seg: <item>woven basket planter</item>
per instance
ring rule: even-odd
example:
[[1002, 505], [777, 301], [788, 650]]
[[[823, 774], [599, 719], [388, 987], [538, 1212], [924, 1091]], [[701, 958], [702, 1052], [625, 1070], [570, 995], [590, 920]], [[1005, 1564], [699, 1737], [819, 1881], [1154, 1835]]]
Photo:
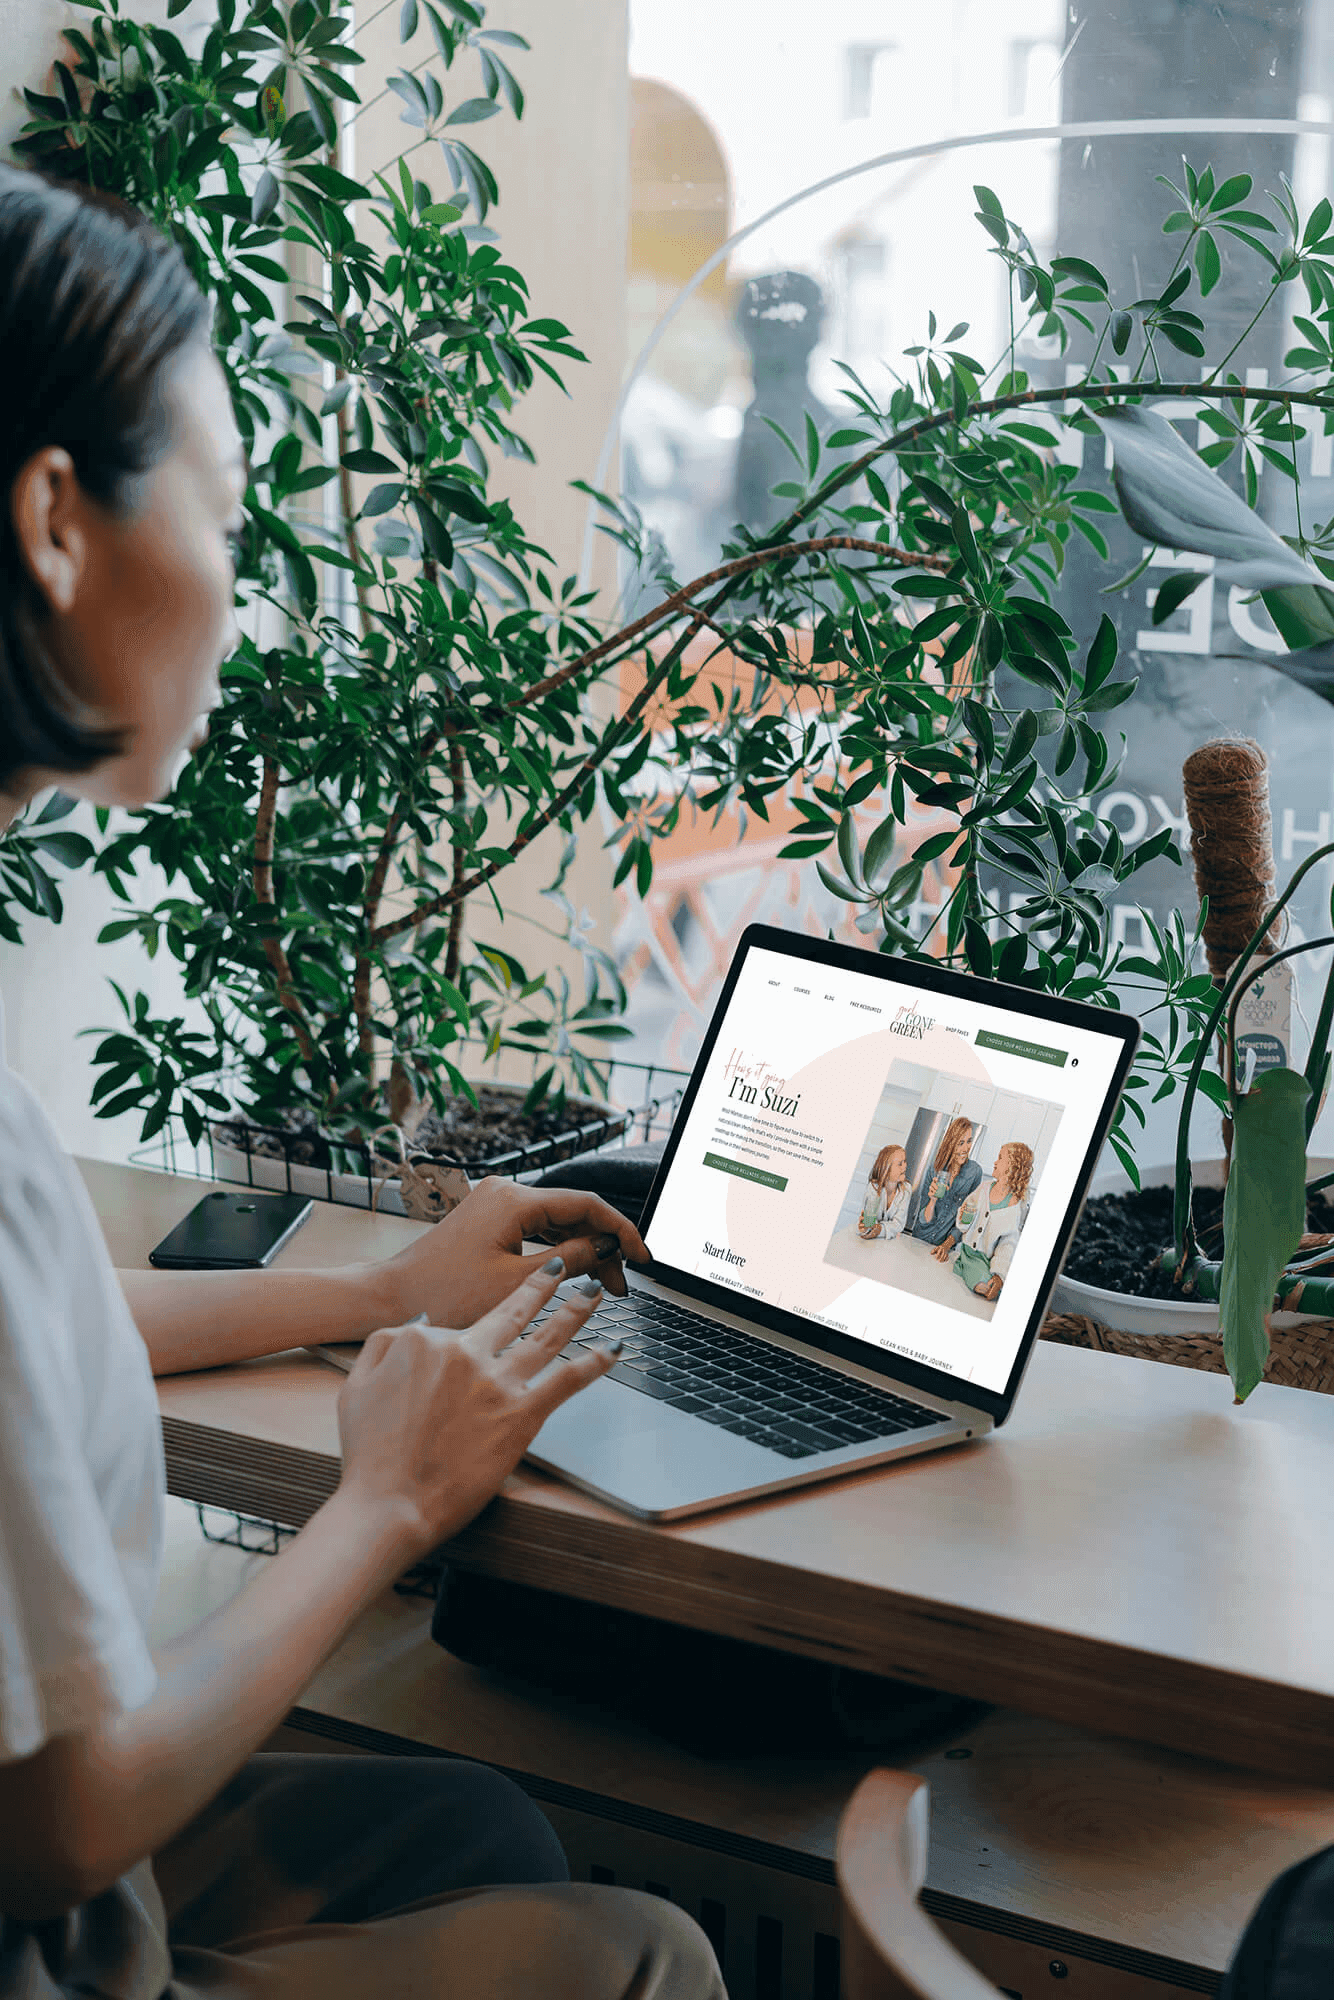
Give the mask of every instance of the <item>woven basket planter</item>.
[[[1204, 1333], [1140, 1334], [1113, 1329], [1078, 1314], [1050, 1314], [1042, 1327], [1042, 1338], [1063, 1344], [1134, 1356], [1172, 1365], [1225, 1375], [1221, 1335]], [[1270, 1354], [1264, 1373], [1265, 1381], [1334, 1394], [1334, 1320], [1312, 1319], [1291, 1327], [1272, 1329]]]
[[[1124, 1298], [1126, 1315], [1144, 1321], [1187, 1321], [1183, 1331], [1163, 1324], [1157, 1330], [1118, 1328], [1080, 1308], [1087, 1299], [1100, 1312], [1115, 1313], [1118, 1295], [1061, 1278], [1054, 1291], [1053, 1309], [1044, 1323], [1041, 1337], [1063, 1344], [1122, 1354], [1225, 1375], [1217, 1306]], [[1264, 1380], [1334, 1394], [1334, 1320], [1276, 1313], [1271, 1322], [1271, 1349]], [[1094, 1179], [1092, 1193], [1123, 1192], [1130, 1184], [1118, 1170], [1103, 1170]], [[1221, 1185], [1222, 1171], [1220, 1160], [1196, 1164], [1196, 1185]], [[1170, 1184], [1172, 1170], [1164, 1168], [1144, 1172], [1144, 1185]], [[1312, 1173], [1334, 1171], [1334, 1163], [1322, 1158], [1309, 1161]]]

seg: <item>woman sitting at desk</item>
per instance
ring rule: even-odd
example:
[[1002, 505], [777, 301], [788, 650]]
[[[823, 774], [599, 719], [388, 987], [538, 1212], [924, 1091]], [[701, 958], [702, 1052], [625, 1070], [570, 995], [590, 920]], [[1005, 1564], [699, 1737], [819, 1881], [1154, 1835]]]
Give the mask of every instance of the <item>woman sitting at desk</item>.
[[952, 1238], [960, 1205], [981, 1184], [982, 1168], [970, 1156], [976, 1130], [971, 1120], [957, 1116], [949, 1125], [936, 1153], [931, 1176], [926, 1185], [925, 1198], [910, 1233], [935, 1247]]
[[[607, 1288], [625, 1291], [619, 1255], [647, 1256], [632, 1227], [595, 1196], [488, 1181], [394, 1258], [341, 1270], [115, 1274], [77, 1171], [36, 1101], [0, 1059], [0, 2000], [355, 2000], [432, 1995], [482, 2000], [723, 2000], [715, 1955], [685, 1911], [631, 1890], [573, 1883], [550, 1825], [520, 1789], [495, 1770], [450, 1758], [255, 1755], [365, 1608], [405, 1569], [463, 1529], [496, 1493], [552, 1410], [612, 1365], [614, 1342], [558, 1360]], [[208, 343], [209, 309], [178, 248], [123, 202], [0, 164], [0, 824], [54, 786], [96, 806], [134, 808], [163, 797], [219, 694], [219, 669], [237, 643], [230, 541], [240, 529], [248, 474], [226, 379]], [[205, 1623], [153, 1652], [148, 1640], [163, 1544], [163, 1445], [151, 1375], [216, 1366], [323, 1340], [366, 1343], [337, 1400], [342, 1459], [338, 1487], [293, 1541]], [[562, 1277], [593, 1273], [566, 1303], [554, 1299]]]
[[906, 1222], [913, 1191], [912, 1185], [906, 1178], [907, 1159], [905, 1150], [900, 1144], [881, 1148], [873, 1165], [858, 1220], [857, 1233], [862, 1240], [894, 1241], [902, 1232]]
[[938, 1262], [947, 1263], [954, 1254], [954, 1274], [976, 1294], [992, 1303], [999, 1298], [1028, 1210], [1027, 1196], [1033, 1167], [1033, 1152], [1025, 1143], [1008, 1142], [999, 1149], [992, 1181], [985, 1194], [965, 1202], [958, 1219], [958, 1229], [932, 1252]]

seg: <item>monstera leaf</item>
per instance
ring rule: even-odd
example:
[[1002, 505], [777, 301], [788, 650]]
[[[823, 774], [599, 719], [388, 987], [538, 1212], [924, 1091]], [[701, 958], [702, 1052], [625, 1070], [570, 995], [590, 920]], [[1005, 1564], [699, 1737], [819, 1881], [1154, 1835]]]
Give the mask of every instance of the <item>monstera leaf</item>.
[[1276, 657], [1272, 663], [1331, 700], [1334, 694], [1334, 592], [1314, 568], [1298, 555], [1188, 446], [1162, 414], [1143, 405], [1126, 405], [1091, 414], [1114, 448], [1114, 484], [1128, 526], [1149, 541], [1168, 548], [1212, 556], [1219, 580], [1258, 592], [1286, 645], [1303, 658]]
[[1264, 1072], [1249, 1092], [1239, 1095], [1235, 1103], [1233, 1148], [1224, 1201], [1224, 1260], [1219, 1294], [1224, 1358], [1238, 1401], [1244, 1401], [1261, 1379], [1269, 1349], [1269, 1313], [1284, 1266], [1297, 1249], [1306, 1225], [1306, 1109], [1311, 1089], [1305, 1077], [1284, 1067]]

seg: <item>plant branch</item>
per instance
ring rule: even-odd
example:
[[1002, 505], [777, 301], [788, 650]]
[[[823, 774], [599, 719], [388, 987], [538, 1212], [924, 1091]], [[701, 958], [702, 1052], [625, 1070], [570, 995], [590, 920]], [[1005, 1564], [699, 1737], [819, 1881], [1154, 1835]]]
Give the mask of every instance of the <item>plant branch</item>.
[[[1213, 387], [1209, 383], [1131, 382], [1096, 383], [1086, 379], [1081, 383], [1015, 392], [974, 405], [966, 414], [972, 419], [1039, 404], [1109, 398], [1173, 397], [1226, 401], [1243, 394], [1247, 401], [1334, 409], [1334, 386], [1317, 392], [1259, 388]], [[924, 436], [958, 422], [952, 410], [941, 410], [923, 418], [838, 469], [773, 531], [770, 541], [784, 540], [833, 495], [862, 477], [866, 470], [887, 453], [902, 453]]]
[[[462, 836], [455, 825], [453, 845], [453, 867], [451, 891], [455, 898], [451, 909], [444, 970], [446, 979], [457, 982], [465, 904]], [[460, 813], [466, 802], [465, 768], [462, 750], [456, 735], [450, 737], [448, 753], [453, 804]]]
[[636, 722], [659, 687], [732, 586], [729, 581], [711, 604], [696, 615], [653, 671], [621, 717], [612, 721], [601, 741], [581, 762], [574, 775], [510, 847], [505, 860], [489, 863], [433, 899], [373, 933], [372, 942], [377, 946], [458, 904], [507, 866], [574, 802], [629, 726]]
[[736, 579], [774, 562], [836, 550], [875, 554], [892, 566], [946, 571], [951, 566], [947, 558], [914, 554], [889, 545], [851, 536], [830, 536], [764, 547], [702, 575], [672, 594], [649, 612], [523, 692], [505, 707], [509, 713], [549, 694], [588, 667], [604, 659], [620, 647], [632, 645], [636, 639], [688, 606], [694, 595], [730, 579]]
[[[402, 822], [401, 806], [396, 805], [391, 812], [379, 845], [367, 884], [363, 907], [363, 920], [367, 933], [373, 934], [388, 874]], [[364, 950], [357, 954], [354, 968], [353, 1007], [357, 1026], [359, 1052], [365, 1056], [374, 1056], [375, 1042], [371, 1013], [371, 987], [372, 965], [371, 952]]]
[[[353, 579], [363, 640], [371, 636], [373, 625], [369, 596], [363, 579], [366, 565], [366, 560], [357, 530], [355, 498], [352, 473], [343, 461], [351, 445], [347, 401], [336, 412], [336, 423], [339, 466], [339, 501], [343, 524], [345, 548], [350, 559], [354, 564]], [[346, 380], [346, 373], [339, 364], [335, 366], [335, 382]]]
[[[271, 911], [276, 905], [273, 876], [279, 774], [276, 760], [266, 756], [255, 829], [252, 878], [256, 901]], [[290, 962], [279, 937], [271, 932], [263, 938], [264, 953], [274, 973], [279, 1001], [291, 1018], [294, 1034], [306, 1063], [313, 1066], [316, 1060], [315, 1040], [297, 992]]]

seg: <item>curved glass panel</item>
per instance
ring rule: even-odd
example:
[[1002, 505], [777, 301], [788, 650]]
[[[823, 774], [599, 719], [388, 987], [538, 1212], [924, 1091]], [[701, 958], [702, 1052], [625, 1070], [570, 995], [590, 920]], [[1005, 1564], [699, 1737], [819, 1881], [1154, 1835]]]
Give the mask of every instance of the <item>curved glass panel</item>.
[[[1160, 230], [1170, 199], [1155, 177], [1181, 178], [1181, 160], [1254, 175], [1257, 193], [1290, 178], [1304, 210], [1329, 190], [1334, 0], [1238, 7], [1202, 0], [1060, 6], [1055, 0], [965, 1], [925, 10], [873, 0], [836, 0], [815, 15], [798, 0], [774, 0], [762, 13], [703, 0], [631, 0], [633, 121], [629, 292], [631, 352], [619, 428], [621, 480], [681, 579], [707, 570], [734, 520], [760, 525], [779, 509], [768, 490], [793, 470], [773, 424], [799, 438], [808, 414], [826, 435], [841, 419], [842, 360], [882, 391], [906, 347], [963, 320], [966, 348], [989, 365], [1009, 336], [1005, 276], [974, 219], [976, 183], [992, 187], [1039, 251], [1093, 255], [1123, 303], [1152, 289], [1170, 270], [1173, 246]], [[1144, 553], [1119, 516], [1099, 517], [1112, 567], [1076, 542], [1057, 599], [1082, 640], [1108, 609], [1142, 685], [1116, 719], [1130, 746], [1111, 808], [1129, 843], [1183, 819], [1180, 764], [1190, 748], [1226, 730], [1255, 736], [1272, 755], [1276, 862], [1284, 876], [1334, 825], [1330, 709], [1265, 664], [1282, 647], [1261, 608], [1211, 582], [1160, 627], [1150, 617], [1160, 566], [1115, 597], [1102, 592]], [[623, 901], [617, 947], [634, 989], [631, 1023], [668, 1058], [688, 1059], [738, 931], [752, 917], [842, 931], [849, 911], [823, 890], [811, 864], [778, 861], [787, 830], [731, 821], [687, 827], [661, 850], [648, 903]], [[1256, 260], [1225, 252], [1209, 323], [1242, 332], [1256, 304]], [[1299, 444], [1303, 506], [1322, 521], [1334, 514], [1334, 442], [1315, 426]], [[1250, 384], [1281, 380], [1292, 330], [1274, 314], [1241, 344], [1235, 364]], [[1191, 874], [1162, 863], [1135, 879], [1141, 898], [1158, 915], [1195, 905]], [[1035, 383], [1061, 385], [1088, 355], [1027, 339], [1016, 356]], [[1257, 456], [1260, 508], [1282, 533], [1294, 526], [1291, 484]], [[1323, 922], [1331, 886], [1327, 875], [1296, 912], [1302, 931]], [[1104, 480], [1102, 443], [1084, 440], [1084, 484]], [[1135, 944], [1138, 924], [1129, 903], [1113, 913], [1118, 935]], [[1199, 365], [1180, 355], [1181, 380], [1198, 379]]]

